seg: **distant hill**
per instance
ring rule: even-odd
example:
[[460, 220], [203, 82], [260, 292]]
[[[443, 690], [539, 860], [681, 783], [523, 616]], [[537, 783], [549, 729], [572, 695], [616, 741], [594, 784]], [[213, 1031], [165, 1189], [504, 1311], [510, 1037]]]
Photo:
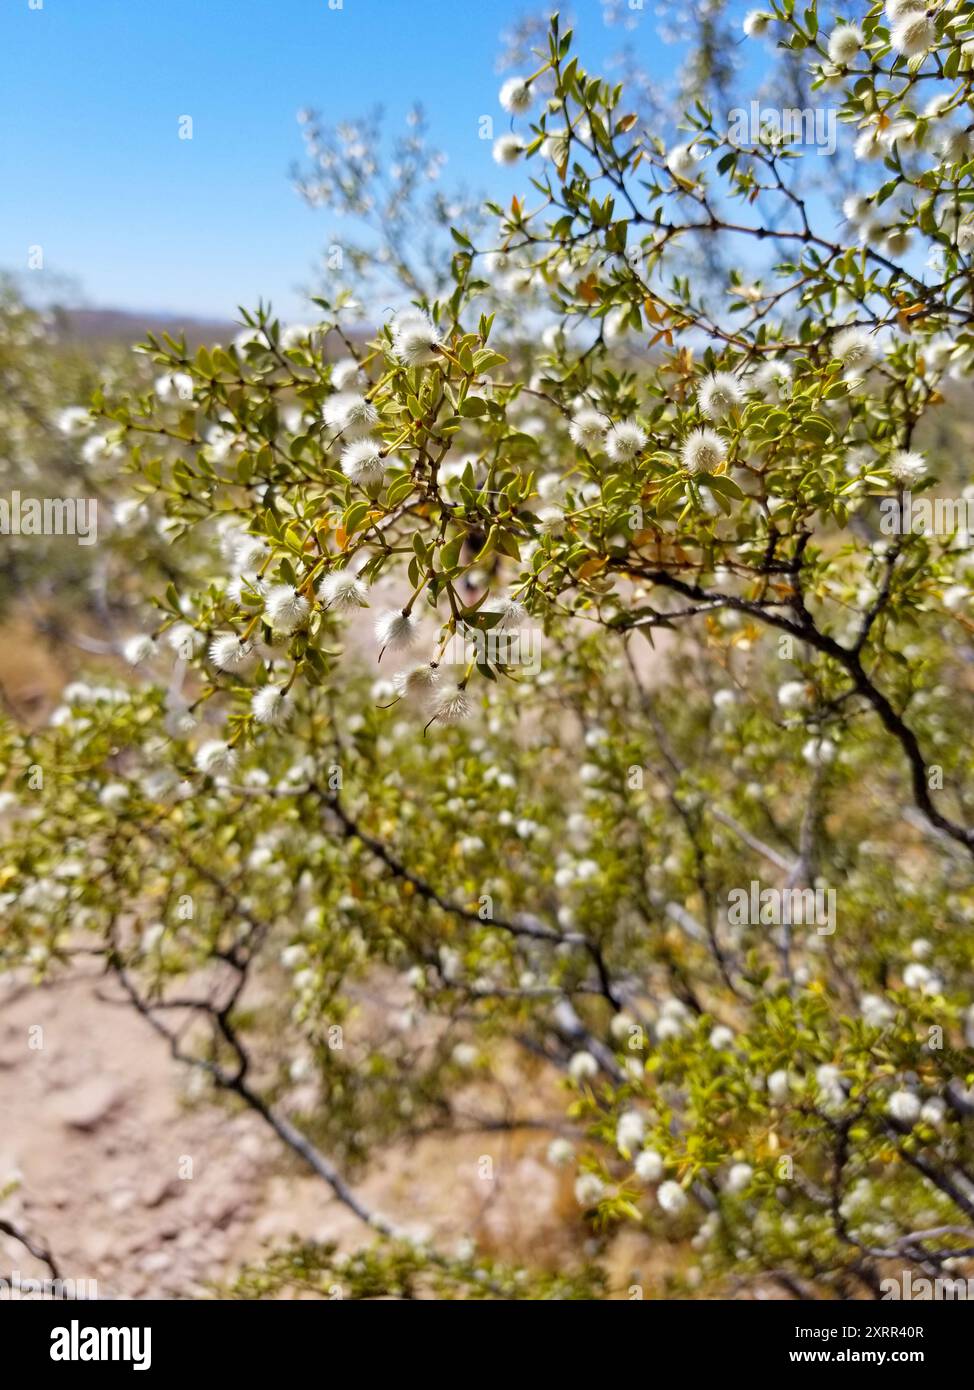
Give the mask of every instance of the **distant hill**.
[[[197, 318], [189, 314], [169, 314], [130, 310], [56, 307], [52, 309], [62, 342], [77, 348], [131, 346], [143, 341], [148, 332], [158, 336], [165, 332], [177, 340], [184, 334], [189, 348], [217, 343], [229, 344], [245, 325], [229, 320]], [[338, 336], [331, 335], [325, 345], [325, 355], [328, 359], [343, 355], [345, 350]], [[361, 346], [368, 340], [369, 333], [359, 326], [349, 329], [348, 337]], [[307, 321], [312, 323], [316, 320], [312, 309]]]
[[115, 343], [129, 345], [142, 341], [148, 332], [158, 335], [164, 332], [177, 339], [183, 334], [190, 345], [230, 341], [242, 326], [229, 320], [201, 319], [188, 314], [178, 315], [110, 309], [68, 308], [54, 310], [61, 336], [67, 341], [78, 343]]

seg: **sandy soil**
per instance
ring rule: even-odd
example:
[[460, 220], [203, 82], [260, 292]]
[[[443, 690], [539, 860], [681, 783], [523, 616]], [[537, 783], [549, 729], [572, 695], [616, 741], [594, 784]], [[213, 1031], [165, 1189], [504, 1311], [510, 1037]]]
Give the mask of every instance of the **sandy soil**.
[[[364, 1226], [315, 1178], [304, 1174], [255, 1116], [187, 1101], [185, 1070], [169, 1058], [165, 1045], [101, 976], [86, 968], [72, 978], [39, 988], [9, 977], [0, 991], [0, 1186], [13, 1177], [19, 1186], [0, 1206], [1, 1215], [52, 1249], [64, 1278], [97, 1280], [99, 1297], [180, 1297], [205, 1295], [209, 1283], [230, 1277], [239, 1264], [294, 1234], [337, 1241], [348, 1249], [369, 1238]], [[513, 1134], [434, 1135], [388, 1149], [357, 1187], [369, 1204], [413, 1230], [427, 1232], [445, 1249], [470, 1234], [488, 1249], [511, 1259], [558, 1260], [560, 1236], [580, 1217], [571, 1197], [571, 1177], [545, 1163], [546, 1133]], [[44, 1275], [43, 1269], [13, 1240], [0, 1236], [0, 1274]], [[484, 1155], [491, 1158], [493, 1177], [485, 1181], [479, 1165]]]
[[[64, 1278], [97, 1281], [98, 1297], [204, 1297], [213, 1283], [229, 1280], [242, 1263], [296, 1235], [355, 1247], [371, 1239], [368, 1230], [249, 1113], [188, 1098], [189, 1071], [170, 1057], [165, 1042], [135, 1013], [93, 960], [81, 961], [67, 977], [39, 988], [23, 977], [0, 976], [0, 1193], [12, 1178], [17, 1188], [0, 1203], [0, 1215], [52, 1250]], [[541, 1129], [508, 1133], [435, 1134], [388, 1148], [355, 1186], [370, 1206], [411, 1230], [421, 1231], [446, 1250], [468, 1237], [503, 1259], [557, 1268], [585, 1239], [569, 1170], [554, 1170], [543, 1157], [551, 1135]], [[3, 699], [21, 720], [43, 721], [62, 686], [86, 659], [57, 666], [26, 622], [4, 625], [0, 647], [12, 655], [0, 668]], [[611, 1262], [614, 1283], [651, 1282], [649, 1243], [627, 1238], [616, 1241]], [[44, 1276], [47, 1272], [16, 1241], [0, 1233], [0, 1275]], [[506, 1088], [517, 1093], [526, 1082], [513, 1061]], [[552, 1094], [547, 1114], [561, 1113], [561, 1096]], [[492, 1177], [484, 1178], [482, 1158], [491, 1159]]]

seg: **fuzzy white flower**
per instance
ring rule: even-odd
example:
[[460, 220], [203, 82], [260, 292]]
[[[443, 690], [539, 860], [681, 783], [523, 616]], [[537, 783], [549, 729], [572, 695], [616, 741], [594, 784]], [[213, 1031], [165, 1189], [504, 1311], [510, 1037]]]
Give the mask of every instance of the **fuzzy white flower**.
[[512, 631], [521, 627], [527, 616], [527, 611], [524, 605], [517, 600], [508, 596], [501, 596], [489, 606], [488, 611], [500, 614], [500, 619], [495, 625], [495, 631]]
[[891, 1022], [895, 1015], [893, 1007], [881, 996], [871, 993], [866, 993], [860, 1000], [860, 1010], [865, 1022], [874, 1027], [882, 1027]]
[[809, 689], [806, 683], [801, 681], [790, 681], [782, 684], [778, 689], [777, 698], [780, 705], [784, 708], [795, 708], [804, 704], [808, 700]]
[[422, 663], [412, 668], [398, 672], [393, 678], [393, 684], [396, 691], [401, 697], [423, 699], [430, 696], [439, 685], [439, 671], [429, 663]]
[[862, 161], [884, 159], [888, 152], [883, 133], [874, 125], [870, 125], [860, 131], [854, 145], [854, 153], [857, 160]]
[[858, 239], [861, 245], [877, 248], [884, 247], [888, 234], [887, 225], [878, 217], [869, 217], [860, 224], [858, 230]]
[[175, 400], [190, 401], [193, 396], [194, 379], [186, 373], [177, 372], [164, 374], [155, 380], [153, 388], [158, 399], [164, 402]]
[[512, 76], [504, 81], [499, 92], [499, 102], [503, 109], [512, 113], [522, 113], [530, 108], [533, 98], [530, 80], [522, 76]]
[[564, 531], [566, 523], [565, 513], [562, 508], [555, 506], [549, 506], [539, 510], [538, 518], [545, 533], [552, 536], [560, 536]]
[[165, 634], [165, 639], [171, 650], [184, 659], [189, 659], [201, 649], [204, 641], [203, 635], [187, 623], [181, 622], [173, 625]]
[[816, 1070], [816, 1080], [820, 1095], [820, 1102], [826, 1110], [831, 1112], [842, 1108], [846, 1094], [840, 1071], [837, 1067], [831, 1064], [822, 1064]]
[[596, 1206], [606, 1190], [603, 1181], [594, 1173], [587, 1172], [579, 1175], [574, 1185], [574, 1194], [579, 1206], [586, 1209]]
[[645, 1149], [638, 1154], [635, 1160], [634, 1169], [636, 1175], [642, 1182], [653, 1183], [658, 1182], [664, 1171], [664, 1163], [659, 1153], [652, 1149]]
[[894, 25], [911, 12], [923, 12], [927, 7], [926, 0], [886, 0], [885, 7], [885, 13], [890, 25]]
[[428, 318], [417, 311], [407, 312], [397, 315], [392, 324], [392, 346], [395, 356], [407, 366], [427, 365], [437, 359], [440, 341], [435, 328]]
[[745, 1162], [739, 1162], [732, 1165], [727, 1174], [724, 1186], [725, 1190], [732, 1194], [738, 1194], [745, 1190], [750, 1183], [753, 1176], [753, 1168]]
[[566, 482], [563, 476], [555, 473], [545, 473], [538, 479], [536, 485], [539, 496], [543, 501], [557, 500], [565, 490]]
[[[925, 104], [922, 113], [924, 117], [936, 119], [941, 117], [951, 101], [951, 94], [947, 92], [940, 92], [931, 96]], [[915, 8], [924, 9], [925, 5], [922, 0], [918, 0]]]
[[618, 463], [631, 459], [645, 447], [647, 440], [646, 432], [634, 420], [625, 420], [613, 425], [607, 432], [605, 438], [605, 450], [611, 461]]
[[913, 1126], [919, 1118], [921, 1113], [921, 1101], [913, 1092], [906, 1090], [900, 1090], [890, 1095], [887, 1104], [887, 1112], [900, 1123]]
[[935, 23], [923, 11], [910, 11], [894, 25], [890, 38], [893, 47], [906, 58], [913, 58], [927, 53], [937, 43], [937, 32]]
[[665, 160], [666, 166], [670, 173], [677, 179], [686, 182], [694, 182], [698, 176], [699, 157], [693, 153], [692, 144], [684, 143], [673, 148], [667, 152]]
[[740, 384], [732, 374], [722, 372], [713, 374], [704, 380], [699, 389], [699, 405], [703, 414], [713, 421], [718, 421], [724, 418], [735, 408], [741, 405], [744, 399]]
[[365, 432], [378, 421], [378, 412], [375, 406], [362, 395], [353, 391], [342, 391], [325, 400], [322, 410], [324, 421], [331, 429], [351, 435]]
[[927, 473], [927, 464], [922, 455], [918, 452], [900, 449], [894, 452], [889, 459], [888, 467], [894, 478], [901, 483], [910, 484], [920, 481]]
[[226, 594], [228, 599], [235, 604], [241, 604], [246, 599], [251, 599], [255, 596], [262, 596], [266, 593], [267, 585], [253, 572], [248, 573], [238, 573], [227, 583]]
[[540, 155], [560, 167], [568, 162], [568, 154], [571, 148], [568, 132], [562, 129], [558, 131], [549, 131], [540, 144]]
[[251, 661], [253, 654], [253, 644], [243, 642], [234, 632], [218, 634], [212, 639], [209, 648], [209, 656], [212, 663], [220, 669], [229, 672], [237, 672], [245, 668]]
[[257, 722], [281, 729], [287, 722], [293, 710], [291, 699], [278, 687], [268, 684], [255, 691], [252, 700], [252, 712]]
[[925, 346], [923, 356], [928, 373], [931, 371], [939, 373], [945, 371], [949, 365], [955, 349], [955, 343], [945, 335], [938, 335]]
[[836, 746], [830, 739], [816, 736], [807, 741], [802, 750], [802, 756], [807, 763], [812, 766], [825, 766], [833, 762], [836, 754]]
[[933, 977], [928, 967], [917, 961], [907, 966], [903, 973], [903, 981], [906, 988], [926, 992], [927, 988]]
[[639, 1147], [645, 1135], [645, 1120], [642, 1114], [634, 1110], [628, 1110], [619, 1116], [616, 1129], [616, 1144], [620, 1152], [630, 1153]]
[[903, 156], [915, 153], [918, 147], [917, 135], [918, 129], [916, 122], [911, 119], [902, 119], [893, 122], [884, 132], [884, 138], [890, 148], [894, 149]]
[[693, 431], [686, 437], [681, 448], [681, 461], [687, 472], [693, 475], [703, 472], [710, 473], [714, 472], [726, 457], [726, 447], [722, 438], [713, 430], [702, 428]]
[[124, 783], [114, 782], [104, 785], [98, 794], [98, 802], [107, 809], [117, 809], [129, 799], [129, 789]]
[[476, 1064], [479, 1055], [478, 1050], [473, 1044], [460, 1042], [454, 1047], [451, 1054], [452, 1061], [463, 1070], [469, 1070]]
[[907, 254], [913, 241], [908, 230], [904, 228], [897, 228], [891, 230], [886, 237], [885, 244], [885, 250], [888, 257], [892, 259], [900, 259]]
[[974, 251], [974, 220], [968, 219], [960, 224], [957, 230], [956, 239], [957, 249], [963, 254], [967, 255]]
[[936, 1128], [942, 1124], [946, 1116], [946, 1103], [939, 1097], [933, 1097], [924, 1103], [919, 1116], [924, 1122]]
[[840, 361], [846, 368], [858, 371], [863, 370], [873, 362], [877, 354], [874, 339], [864, 328], [852, 326], [837, 333], [831, 347], [832, 356]]
[[773, 1103], [779, 1105], [786, 1103], [789, 1098], [791, 1089], [789, 1073], [784, 1069], [778, 1069], [770, 1074], [767, 1080], [767, 1088], [769, 1096]]
[[594, 452], [602, 449], [608, 423], [603, 415], [595, 409], [585, 408], [576, 413], [569, 426], [569, 433], [572, 440], [578, 447]]
[[245, 352], [251, 346], [265, 347], [265, 335], [257, 325], [244, 328], [234, 336], [232, 345], [239, 352]]
[[582, 1050], [574, 1053], [570, 1060], [568, 1070], [571, 1077], [576, 1081], [582, 1081], [592, 1079], [598, 1074], [599, 1068], [595, 1057], [589, 1052]]
[[748, 389], [758, 393], [765, 397], [772, 395], [781, 398], [789, 387], [792, 379], [792, 370], [786, 362], [779, 360], [765, 361], [756, 368], [747, 383]]
[[682, 1187], [676, 1181], [667, 1181], [660, 1186], [657, 1192], [657, 1199], [661, 1208], [668, 1214], [676, 1215], [684, 1211], [687, 1205], [687, 1197]]
[[331, 380], [337, 391], [342, 391], [357, 381], [361, 375], [361, 368], [359, 362], [351, 356], [338, 359], [332, 364], [331, 373]]
[[974, 135], [966, 130], [950, 127], [942, 133], [937, 141], [937, 150], [944, 162], [951, 165], [968, 162], [974, 152]]
[[660, 1011], [661, 1019], [670, 1020], [682, 1023], [688, 1021], [688, 1010], [685, 1004], [680, 999], [673, 997], [668, 997], [662, 1004]]
[[108, 436], [103, 434], [96, 434], [89, 437], [81, 447], [81, 456], [85, 463], [92, 466], [107, 462], [120, 456], [123, 451], [119, 442], [109, 440]]
[[295, 323], [285, 327], [281, 335], [281, 345], [286, 350], [297, 348], [311, 337], [315, 330], [310, 325]]
[[340, 610], [368, 606], [368, 590], [366, 584], [347, 568], [329, 573], [321, 582], [318, 592], [324, 606], [331, 609]]
[[462, 722], [470, 715], [470, 703], [465, 691], [457, 687], [445, 687], [437, 690], [432, 703], [433, 718], [441, 723], [450, 724]]
[[512, 133], [508, 133], [499, 137], [494, 142], [492, 150], [493, 159], [498, 165], [505, 166], [515, 165], [526, 147], [518, 136]]
[[85, 431], [92, 423], [90, 414], [86, 408], [77, 406], [71, 406], [60, 411], [56, 418], [57, 427], [61, 433], [70, 436], [75, 436]]
[[734, 1033], [730, 1028], [724, 1025], [717, 1025], [712, 1030], [709, 1036], [709, 1040], [710, 1046], [719, 1051], [726, 1050], [733, 1046], [734, 1040]]
[[413, 646], [418, 636], [419, 624], [416, 618], [397, 609], [391, 609], [380, 614], [375, 623], [375, 635], [380, 648], [380, 654], [387, 649], [394, 650], [405, 650]]
[[854, 224], [858, 224], [871, 214], [872, 206], [871, 200], [865, 195], [851, 195], [844, 200], [842, 205], [843, 213], [847, 220]]
[[270, 553], [262, 540], [248, 531], [229, 531], [221, 538], [220, 547], [236, 571], [249, 570], [257, 570], [260, 564]]
[[554, 1166], [559, 1167], [566, 1166], [574, 1158], [574, 1148], [570, 1141], [562, 1137], [556, 1137], [549, 1145], [547, 1151], [547, 1160]]
[[363, 486], [381, 480], [389, 461], [383, 454], [382, 442], [369, 438], [363, 438], [347, 444], [341, 455], [341, 469], [352, 482]]
[[195, 756], [196, 767], [203, 773], [209, 775], [226, 774], [232, 769], [236, 761], [236, 752], [224, 742], [217, 739], [203, 743], [198, 749]]
[[851, 23], [840, 23], [830, 34], [828, 42], [828, 53], [832, 62], [841, 66], [851, 64], [860, 52], [864, 41], [864, 35], [859, 26]]
[[126, 640], [123, 645], [122, 652], [125, 659], [131, 666], [137, 666], [150, 659], [155, 651], [155, 645], [150, 636], [143, 634], [137, 634]]
[[746, 37], [760, 37], [767, 31], [768, 27], [774, 16], [767, 12], [755, 9], [747, 12], [742, 25]]
[[265, 614], [271, 626], [274, 630], [283, 634], [291, 633], [304, 622], [310, 611], [310, 605], [307, 599], [289, 584], [274, 585], [268, 592], [265, 601]]

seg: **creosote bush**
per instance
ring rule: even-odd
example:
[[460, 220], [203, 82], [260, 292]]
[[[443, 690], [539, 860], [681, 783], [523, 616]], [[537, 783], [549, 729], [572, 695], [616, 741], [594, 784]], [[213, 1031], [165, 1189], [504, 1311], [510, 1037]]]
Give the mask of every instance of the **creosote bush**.
[[[569, 1298], [627, 1296], [605, 1273], [616, 1232], [633, 1226], [666, 1254], [664, 1288], [683, 1297], [779, 1287], [799, 1297], [878, 1297], [890, 1269], [961, 1270], [974, 1242], [974, 790], [967, 716], [974, 550], [959, 502], [949, 529], [890, 524], [957, 481], [959, 462], [924, 444], [938, 414], [966, 395], [974, 362], [974, 4], [889, 1], [828, 20], [781, 2], [746, 17], [748, 42], [769, 44], [839, 113], [840, 142], [854, 146], [863, 183], [840, 207], [806, 187], [808, 152], [775, 130], [732, 142], [728, 115], [697, 103], [667, 148], [630, 111], [625, 90], [587, 72], [556, 16], [534, 70], [505, 80], [499, 98], [512, 123], [497, 157], [522, 168], [525, 189], [476, 233], [455, 226], [448, 284], [432, 299], [404, 272], [409, 303], [363, 341], [350, 295], [318, 300], [319, 323], [286, 329], [262, 306], [229, 347], [149, 340], [131, 374], [99, 391], [83, 426], [124, 469], [134, 503], [110, 539], [110, 561], [131, 602], [121, 648], [131, 676], [71, 682], [48, 728], [30, 733], [9, 719], [3, 737], [3, 963], [50, 977], [93, 948], [126, 996], [205, 1084], [253, 1110], [364, 1222], [359, 1255], [300, 1241], [239, 1276], [234, 1293]], [[547, 1123], [547, 1162], [570, 1172], [575, 1202], [551, 1267], [521, 1268], [368, 1207], [355, 1187], [372, 1154], [434, 1126], [463, 1129], [479, 1108], [485, 1130]], [[835, 904], [829, 920], [788, 921], [774, 906], [785, 895]], [[131, 524], [166, 542], [143, 583]], [[733, 266], [723, 283], [688, 270], [710, 246]], [[756, 885], [759, 913], [729, 910]], [[370, 1017], [367, 1001], [377, 987], [394, 1003]], [[295, 1104], [296, 1083], [312, 1083], [315, 1103]]]

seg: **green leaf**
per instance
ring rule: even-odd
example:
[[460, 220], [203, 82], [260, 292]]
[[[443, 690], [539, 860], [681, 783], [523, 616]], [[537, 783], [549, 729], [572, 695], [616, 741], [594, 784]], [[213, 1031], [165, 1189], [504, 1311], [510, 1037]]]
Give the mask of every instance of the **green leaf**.
[[496, 532], [494, 539], [494, 547], [502, 553], [514, 559], [520, 559], [520, 552], [517, 539], [512, 533], [498, 528], [494, 528]]
[[386, 495], [386, 505], [390, 508], [394, 508], [410, 494], [415, 488], [415, 482], [409, 474], [398, 476], [389, 484]]
[[508, 359], [502, 355], [489, 349], [481, 349], [474, 354], [474, 362], [477, 373], [487, 372], [498, 366], [506, 364]]
[[713, 492], [744, 501], [746, 495], [737, 483], [730, 476], [719, 474], [711, 475], [701, 474], [699, 480], [700, 484], [707, 487]]
[[461, 532], [439, 548], [439, 560], [440, 568], [450, 574], [458, 567], [460, 554], [466, 537], [465, 533]]
[[343, 516], [342, 525], [347, 535], [353, 534], [358, 528], [369, 512], [370, 504], [366, 501], [361, 499], [352, 503], [346, 510]]
[[814, 414], [806, 417], [799, 423], [798, 430], [801, 437], [819, 442], [826, 442], [831, 436], [833, 431], [831, 422], [823, 416]]

